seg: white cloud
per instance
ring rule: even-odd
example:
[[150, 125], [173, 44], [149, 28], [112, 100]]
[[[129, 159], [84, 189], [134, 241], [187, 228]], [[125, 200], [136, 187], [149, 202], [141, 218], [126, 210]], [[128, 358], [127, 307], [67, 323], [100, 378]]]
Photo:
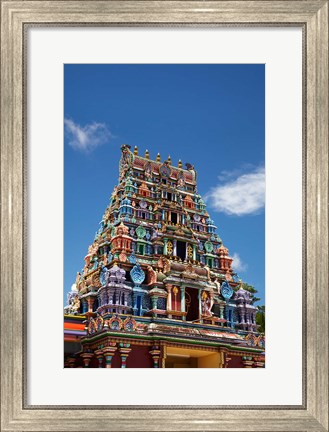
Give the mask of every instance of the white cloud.
[[64, 122], [65, 128], [65, 132], [68, 139], [68, 143], [73, 149], [82, 151], [86, 153], [90, 153], [92, 151], [97, 147], [107, 142], [112, 136], [106, 125], [102, 123], [98, 123], [94, 122], [83, 126], [76, 124], [73, 120], [69, 119], [65, 119]]
[[[214, 187], [206, 194], [205, 198], [208, 204], [216, 211], [225, 213], [231, 215], [243, 216], [249, 214], [255, 214], [265, 207], [265, 171], [264, 167], [260, 167], [251, 172], [243, 174], [233, 180], [229, 177], [227, 182]], [[223, 180], [223, 172], [219, 179]]]
[[236, 272], [242, 272], [246, 270], [248, 266], [247, 264], [242, 261], [238, 253], [234, 253], [232, 256], [233, 260], [232, 267]]

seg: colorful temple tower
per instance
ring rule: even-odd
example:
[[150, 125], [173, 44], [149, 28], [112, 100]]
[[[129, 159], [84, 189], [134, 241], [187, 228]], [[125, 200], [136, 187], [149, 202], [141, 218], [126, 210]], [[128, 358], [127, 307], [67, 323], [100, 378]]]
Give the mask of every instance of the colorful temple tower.
[[144, 157], [140, 156], [136, 147], [132, 153], [129, 145], [122, 145], [121, 152], [119, 181], [112, 194], [93, 242], [84, 259], [85, 263], [82, 273], [77, 274], [76, 281], [68, 296], [68, 303], [64, 310], [65, 348], [64, 367], [162, 367], [220, 367], [265, 367], [264, 336], [257, 333], [256, 314], [258, 309], [253, 304], [252, 295], [247, 291], [232, 268], [232, 259], [218, 234], [214, 222], [207, 212], [205, 203], [197, 191], [197, 173], [193, 166], [187, 163], [185, 169], [180, 160], [177, 167], [172, 166], [170, 156], [162, 163], [159, 155], [152, 161], [147, 150]]

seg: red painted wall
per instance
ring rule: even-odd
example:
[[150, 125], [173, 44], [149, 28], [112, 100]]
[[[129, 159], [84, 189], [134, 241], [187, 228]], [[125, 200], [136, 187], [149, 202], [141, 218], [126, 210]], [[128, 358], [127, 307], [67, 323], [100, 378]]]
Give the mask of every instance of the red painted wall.
[[227, 366], [229, 368], [243, 368], [242, 356], [234, 356], [230, 354], [231, 355], [226, 355], [227, 358], [231, 358], [230, 359]]
[[151, 347], [145, 346], [137, 346], [132, 345], [132, 350], [129, 354], [126, 364], [127, 364], [126, 368], [153, 368], [153, 361], [152, 357], [149, 353]]

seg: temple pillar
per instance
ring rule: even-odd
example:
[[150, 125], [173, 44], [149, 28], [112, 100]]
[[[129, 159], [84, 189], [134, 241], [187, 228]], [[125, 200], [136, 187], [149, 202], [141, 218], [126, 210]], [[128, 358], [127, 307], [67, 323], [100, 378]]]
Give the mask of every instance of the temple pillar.
[[167, 255], [167, 243], [168, 239], [166, 237], [164, 240], [164, 245], [163, 254], [166, 255]]
[[151, 297], [152, 309], [157, 309], [157, 302], [158, 298], [157, 296], [153, 296]]
[[98, 350], [94, 352], [96, 353], [95, 354], [98, 361], [98, 368], [103, 368], [103, 362], [104, 358], [103, 356], [103, 352], [102, 350]]
[[[224, 305], [220, 304], [219, 307], [219, 315], [220, 319], [224, 319]], [[221, 323], [221, 326], [223, 326], [223, 323]]]
[[[172, 286], [173, 285], [169, 284], [165, 286], [167, 287], [166, 288], [168, 293], [167, 300], [167, 311], [171, 311], [172, 309]], [[168, 314], [168, 318], [172, 318], [172, 315], [170, 314]]]
[[[183, 284], [180, 289], [181, 297], [180, 302], [181, 300], [181, 312], [185, 312], [185, 287]], [[186, 316], [184, 315], [183, 314], [182, 318], [185, 322], [186, 319]]]
[[202, 306], [201, 295], [202, 291], [200, 288], [198, 291], [198, 297], [199, 313], [199, 318], [202, 324]]
[[175, 285], [173, 288], [173, 292], [172, 290], [174, 297], [173, 311], [174, 309], [176, 312], [177, 308], [177, 295], [179, 291], [177, 287]]
[[88, 306], [88, 312], [93, 312], [93, 306], [95, 299], [94, 297], [89, 297], [87, 298]]
[[159, 360], [161, 351], [160, 350], [158, 346], [153, 346], [151, 350], [150, 349], [150, 353], [152, 357], [154, 366], [152, 367], [156, 368], [159, 368]]
[[252, 368], [254, 363], [254, 362], [251, 356], [244, 356], [242, 357], [243, 367], [246, 368]]
[[177, 256], [177, 241], [175, 238], [173, 241], [173, 256]]
[[126, 368], [126, 361], [128, 356], [131, 351], [130, 344], [128, 343], [120, 343], [119, 346], [119, 350], [121, 358], [121, 368]]
[[193, 260], [196, 261], [197, 246], [194, 244], [193, 245]]
[[85, 368], [89, 367], [90, 362], [92, 357], [93, 357], [93, 353], [82, 353], [81, 356], [83, 360], [84, 366]]
[[117, 350], [116, 343], [114, 342], [110, 342], [108, 346], [103, 349], [103, 353], [105, 358], [106, 366], [104, 367], [108, 368], [111, 368], [111, 362], [116, 350]]

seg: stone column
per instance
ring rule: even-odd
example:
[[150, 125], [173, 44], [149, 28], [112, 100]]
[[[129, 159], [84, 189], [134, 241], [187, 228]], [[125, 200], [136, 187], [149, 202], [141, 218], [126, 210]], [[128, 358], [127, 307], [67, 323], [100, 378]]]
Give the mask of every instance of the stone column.
[[200, 288], [198, 291], [198, 296], [199, 312], [199, 318], [202, 324], [202, 310], [201, 295], [202, 291]]
[[220, 318], [223, 319], [224, 319], [224, 305], [220, 304], [219, 308]]
[[126, 360], [131, 350], [130, 345], [129, 343], [120, 343], [119, 346], [119, 350], [121, 358], [121, 368], [126, 368]]
[[154, 365], [153, 367], [155, 368], [159, 368], [159, 360], [161, 351], [160, 350], [158, 346], [153, 346], [151, 350], [150, 349], [150, 353], [152, 357]]
[[163, 254], [166, 255], [167, 255], [167, 243], [168, 239], [166, 237], [164, 240], [164, 245]]
[[[183, 286], [185, 285], [181, 286], [180, 290], [181, 296], [181, 312], [185, 312], [185, 286]], [[183, 314], [182, 318], [185, 322], [186, 319], [186, 316], [184, 315]]]
[[[171, 311], [172, 309], [172, 286], [173, 285], [169, 284], [165, 286], [167, 287], [166, 288], [168, 293], [167, 300], [167, 311]], [[170, 314], [168, 314], [168, 318], [172, 318], [172, 315]]]
[[173, 241], [173, 256], [177, 256], [177, 241], [175, 238]]
[[117, 349], [116, 344], [115, 342], [110, 342], [109, 346], [108, 346], [103, 349], [103, 353], [105, 358], [106, 366], [106, 368], [111, 368], [111, 362], [114, 354]]
[[103, 362], [104, 358], [103, 356], [103, 352], [102, 350], [99, 350], [95, 351], [95, 354], [97, 358], [98, 362], [98, 368], [103, 368]]
[[194, 243], [193, 245], [193, 260], [196, 261], [196, 257], [197, 247]]
[[[219, 306], [219, 311], [220, 319], [224, 319], [224, 306], [225, 305], [221, 304]], [[223, 322], [219, 324], [222, 326], [225, 324]]]
[[88, 312], [93, 312], [93, 309], [94, 299], [95, 301], [94, 297], [89, 297], [87, 298], [88, 306]]
[[93, 353], [82, 353], [81, 356], [83, 360], [84, 366], [85, 368], [89, 367], [90, 362], [92, 357], [93, 357]]
[[[167, 302], [167, 312], [172, 310], [171, 297], [171, 293], [172, 285], [168, 284], [167, 286], [166, 284], [167, 293], [168, 291]], [[168, 314], [168, 318], [172, 318], [172, 315], [170, 314]]]
[[152, 309], [157, 309], [157, 303], [158, 297], [154, 296], [151, 297]]

